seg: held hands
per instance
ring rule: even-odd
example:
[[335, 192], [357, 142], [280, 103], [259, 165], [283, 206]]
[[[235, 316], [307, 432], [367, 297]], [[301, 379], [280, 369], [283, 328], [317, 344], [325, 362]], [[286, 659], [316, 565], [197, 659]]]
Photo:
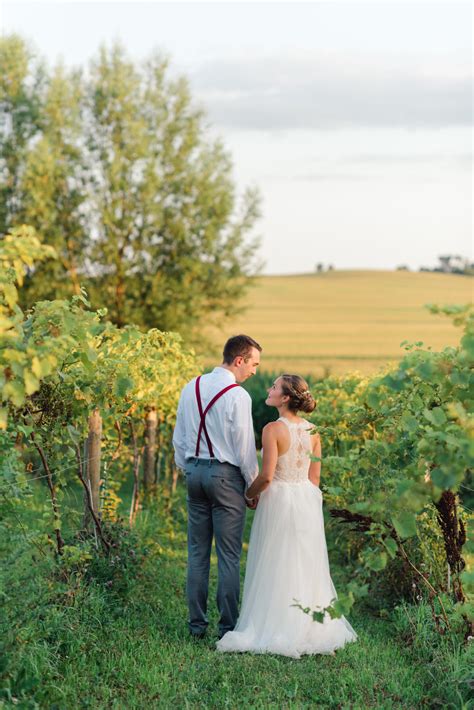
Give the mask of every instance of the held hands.
[[247, 508], [252, 509], [250, 510], [255, 510], [258, 504], [259, 498], [259, 496], [255, 496], [257, 497], [251, 499], [247, 497], [247, 496], [244, 492], [244, 497]]

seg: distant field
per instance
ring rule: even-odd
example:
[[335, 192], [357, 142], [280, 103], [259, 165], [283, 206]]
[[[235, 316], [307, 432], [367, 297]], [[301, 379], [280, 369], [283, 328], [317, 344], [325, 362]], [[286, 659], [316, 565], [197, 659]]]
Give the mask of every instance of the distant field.
[[262, 369], [321, 375], [329, 372], [338, 374], [355, 370], [365, 373], [374, 372], [388, 361], [395, 361], [404, 353], [399, 344], [404, 340], [421, 341], [437, 350], [458, 342], [458, 332], [445, 317], [431, 315], [424, 306], [428, 303], [445, 304], [458, 304], [472, 302], [474, 280], [468, 277], [429, 273], [378, 271], [334, 271], [329, 273], [292, 276], [266, 276], [259, 279], [246, 298], [247, 311], [225, 326], [225, 331], [208, 333], [217, 347], [206, 359], [207, 365], [219, 358], [223, 341], [230, 335], [245, 331], [263, 345]]

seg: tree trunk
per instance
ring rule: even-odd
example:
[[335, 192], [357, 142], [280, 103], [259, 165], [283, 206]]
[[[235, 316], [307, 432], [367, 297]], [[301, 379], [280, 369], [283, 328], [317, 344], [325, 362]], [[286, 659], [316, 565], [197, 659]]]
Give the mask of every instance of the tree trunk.
[[[87, 441], [86, 475], [85, 478], [90, 494], [90, 498], [95, 515], [100, 519], [100, 462], [101, 450], [102, 420], [99, 410], [95, 409], [89, 417], [89, 431]], [[87, 504], [87, 498], [85, 498], [84, 527], [89, 530], [94, 523]]]
[[154, 482], [156, 449], [157, 419], [157, 414], [155, 409], [151, 408], [146, 414], [145, 423], [145, 437], [144, 464], [143, 483], [145, 494]]
[[458, 517], [456, 496], [451, 490], [445, 490], [438, 501], [435, 505], [437, 512], [437, 519], [443, 534], [443, 538], [453, 594], [457, 602], [465, 603], [465, 597], [460, 576], [465, 567], [465, 562], [462, 556], [462, 548], [466, 541], [466, 531], [462, 520]]
[[140, 506], [139, 475], [139, 471], [141, 455], [142, 452], [138, 448], [136, 432], [132, 422], [130, 419], [129, 424], [132, 439], [133, 449], [133, 471], [134, 483], [129, 519], [130, 527], [134, 524], [135, 519]]
[[161, 418], [159, 421], [159, 425], [157, 429], [157, 455], [155, 463], [154, 482], [156, 485], [160, 478], [162, 463], [163, 441], [161, 425]]

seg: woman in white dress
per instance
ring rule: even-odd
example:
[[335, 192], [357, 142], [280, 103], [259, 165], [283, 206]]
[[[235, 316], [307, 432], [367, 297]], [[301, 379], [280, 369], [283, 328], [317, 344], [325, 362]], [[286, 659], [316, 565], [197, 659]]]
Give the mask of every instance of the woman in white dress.
[[319, 487], [321, 461], [311, 461], [310, 454], [321, 459], [321, 447], [319, 434], [310, 435], [312, 425], [297, 415], [298, 411], [311, 412], [316, 405], [305, 381], [297, 375], [281, 375], [269, 389], [266, 404], [278, 408], [280, 418], [263, 428], [262, 442], [263, 463], [261, 472], [247, 491], [247, 498], [259, 498], [250, 536], [241, 612], [235, 629], [226, 633], [217, 644], [217, 650], [224, 652], [274, 653], [297, 658], [304, 654], [334, 654], [335, 649], [357, 639], [357, 634], [345, 618], [333, 619], [326, 613], [323, 623], [313, 621], [312, 617], [293, 605], [298, 603], [315, 611], [327, 606], [338, 597], [330, 575], [322, 508], [322, 494]]

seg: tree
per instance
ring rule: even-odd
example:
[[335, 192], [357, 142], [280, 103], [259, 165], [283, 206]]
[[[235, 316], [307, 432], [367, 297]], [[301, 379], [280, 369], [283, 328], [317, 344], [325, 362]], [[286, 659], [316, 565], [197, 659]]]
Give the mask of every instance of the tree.
[[68, 72], [60, 65], [49, 76], [42, 95], [41, 130], [25, 155], [20, 178], [21, 201], [16, 218], [23, 223], [33, 224], [46, 243], [54, 247], [59, 257], [57, 261], [49, 260], [40, 266], [37, 278], [27, 280], [25, 297], [30, 304], [41, 298], [53, 299], [80, 293], [80, 280], [86, 272], [82, 263], [89, 239], [89, 227], [84, 211], [88, 195], [88, 190], [85, 160], [80, 149], [82, 117], [81, 104], [83, 89], [80, 76], [77, 72]]
[[0, 234], [5, 234], [11, 226], [18, 222], [17, 214], [21, 201], [21, 188], [19, 184], [20, 172], [31, 141], [40, 129], [41, 88], [44, 80], [44, 69], [35, 57], [33, 53], [19, 37], [14, 36], [0, 38], [0, 220]]
[[246, 281], [255, 246], [244, 245], [243, 238], [259, 213], [256, 196], [250, 192], [245, 195], [242, 215], [235, 220], [235, 196], [231, 176], [231, 163], [221, 144], [206, 141], [202, 113], [193, 107], [187, 83], [183, 79], [173, 80], [167, 78], [168, 63], [156, 54], [139, 69], [126, 58], [122, 49], [117, 45], [109, 52], [102, 48], [98, 59], [93, 63], [90, 84], [90, 108], [92, 117], [88, 141], [99, 176], [94, 194], [95, 212], [100, 218], [97, 227], [97, 237], [91, 251], [91, 260], [99, 274], [94, 286], [106, 294], [114, 320], [120, 325], [129, 320], [166, 330], [190, 327], [203, 315], [231, 312]]
[[[36, 266], [35, 278], [25, 281], [26, 306], [41, 298], [77, 293], [81, 285], [88, 289], [93, 307], [106, 304], [111, 319], [120, 327], [131, 320], [141, 326], [182, 331], [188, 339], [201, 321], [217, 323], [238, 310], [240, 299], [259, 267], [256, 261], [257, 240], [249, 238], [259, 214], [259, 195], [249, 188], [238, 198], [232, 178], [232, 163], [221, 142], [209, 138], [204, 112], [195, 107], [185, 78], [172, 78], [168, 61], [156, 53], [139, 65], [130, 60], [121, 46], [116, 44], [109, 50], [102, 48], [84, 75], [59, 67], [47, 75], [35, 95], [36, 120], [24, 139], [13, 187], [7, 180], [16, 209], [6, 208], [5, 229], [21, 221], [35, 227], [46, 244], [53, 244], [61, 260]], [[17, 38], [0, 39], [3, 48], [14, 44], [16, 53], [29, 54], [25, 44]], [[0, 159], [5, 160], [14, 131], [5, 130], [0, 147]], [[26, 87], [32, 82], [31, 72], [27, 64], [21, 79]], [[13, 101], [1, 105], [5, 117], [11, 116]]]

